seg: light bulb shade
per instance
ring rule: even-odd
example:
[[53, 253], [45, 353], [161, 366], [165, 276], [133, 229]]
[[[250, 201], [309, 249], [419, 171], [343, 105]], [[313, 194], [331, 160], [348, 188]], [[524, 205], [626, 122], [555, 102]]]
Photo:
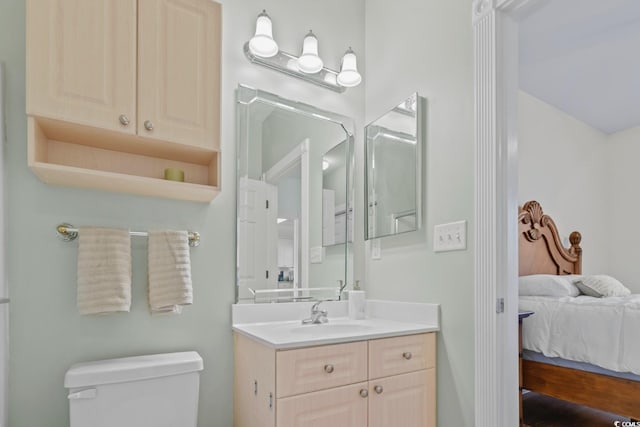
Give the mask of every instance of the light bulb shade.
[[258, 16], [256, 23], [256, 30], [254, 35], [249, 42], [249, 49], [253, 55], [267, 58], [275, 56], [278, 52], [278, 46], [272, 35], [272, 22], [269, 16], [267, 15], [265, 10]]
[[311, 30], [305, 37], [303, 43], [303, 48], [302, 53], [297, 62], [299, 70], [305, 73], [311, 74], [319, 72], [323, 67], [323, 61], [318, 55], [318, 40]]
[[357, 59], [355, 54], [350, 47], [346, 52], [342, 59], [341, 64], [341, 68], [339, 73], [337, 77], [337, 81], [341, 86], [348, 87], [352, 87], [356, 86], [360, 84], [362, 79], [361, 76], [357, 70]]

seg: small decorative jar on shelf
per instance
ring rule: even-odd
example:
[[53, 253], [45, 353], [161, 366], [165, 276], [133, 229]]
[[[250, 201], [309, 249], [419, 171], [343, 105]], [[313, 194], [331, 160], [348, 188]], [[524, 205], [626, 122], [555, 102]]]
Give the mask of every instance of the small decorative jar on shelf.
[[166, 168], [164, 171], [164, 179], [173, 181], [184, 182], [184, 171], [180, 169], [174, 168]]

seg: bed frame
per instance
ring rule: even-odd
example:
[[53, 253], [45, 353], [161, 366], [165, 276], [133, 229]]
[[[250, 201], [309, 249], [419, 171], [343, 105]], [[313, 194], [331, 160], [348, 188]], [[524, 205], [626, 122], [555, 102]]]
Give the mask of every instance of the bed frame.
[[[591, 407], [634, 419], [640, 419], [640, 382], [527, 360], [522, 360], [523, 388], [560, 399]], [[569, 239], [571, 245], [568, 249], [562, 245], [557, 228], [553, 220], [544, 213], [539, 203], [535, 201], [529, 201], [520, 208], [518, 217], [519, 239], [519, 275], [542, 274], [564, 275], [569, 274], [582, 274], [582, 250], [580, 246], [581, 236], [577, 230], [571, 233]]]

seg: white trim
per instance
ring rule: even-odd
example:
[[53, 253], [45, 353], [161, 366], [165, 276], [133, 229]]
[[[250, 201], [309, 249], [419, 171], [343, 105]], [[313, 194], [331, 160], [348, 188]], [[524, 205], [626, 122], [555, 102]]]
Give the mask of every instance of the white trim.
[[[475, 194], [474, 198], [475, 216], [474, 280], [475, 298], [475, 426], [480, 427], [511, 427], [518, 424], [517, 295], [517, 122], [517, 60], [518, 30], [517, 20], [526, 14], [528, 6], [545, 0], [475, 0], [472, 6], [474, 41], [475, 125]], [[498, 313], [496, 306], [497, 298], [504, 298], [504, 313]]]
[[6, 223], [6, 204], [7, 195], [6, 189], [5, 154], [7, 135], [5, 114], [6, 110], [5, 63], [0, 60], [0, 297], [2, 297], [3, 303], [0, 307], [0, 420], [0, 426], [8, 426], [8, 370], [9, 348], [9, 303], [8, 275], [6, 269], [6, 261], [5, 254], [7, 230]]
[[295, 265], [294, 276], [295, 274], [294, 286], [301, 288], [309, 288], [309, 234], [310, 206], [309, 191], [310, 179], [309, 138], [305, 138], [302, 142], [288, 153], [265, 173], [263, 175], [263, 180], [269, 183], [276, 182], [290, 170], [299, 163], [301, 168], [301, 211], [299, 227], [299, 231], [300, 243], [299, 241], [300, 254], [299, 263]]

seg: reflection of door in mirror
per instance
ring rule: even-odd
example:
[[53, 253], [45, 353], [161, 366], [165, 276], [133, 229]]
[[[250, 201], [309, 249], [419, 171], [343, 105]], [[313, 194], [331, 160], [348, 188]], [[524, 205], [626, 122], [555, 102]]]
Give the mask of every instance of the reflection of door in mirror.
[[238, 297], [243, 298], [251, 297], [247, 289], [259, 289], [267, 287], [272, 287], [276, 268], [275, 250], [277, 233], [273, 226], [277, 222], [276, 211], [269, 208], [269, 202], [274, 200], [277, 196], [276, 187], [265, 182], [242, 177], [239, 181], [238, 194], [238, 239], [247, 243], [238, 247], [238, 257], [246, 261], [238, 264], [238, 282], [243, 293]]
[[[237, 301], [242, 302], [276, 302], [339, 298], [338, 284], [352, 280], [346, 266], [351, 266], [348, 225], [352, 216], [352, 187], [350, 176], [353, 135], [345, 130], [353, 128], [350, 119], [311, 106], [290, 101], [269, 93], [240, 86], [238, 90], [238, 136]], [[325, 237], [329, 235], [325, 214], [329, 208], [324, 190], [331, 191], [332, 243], [327, 247]], [[326, 159], [332, 165], [322, 171]]]

